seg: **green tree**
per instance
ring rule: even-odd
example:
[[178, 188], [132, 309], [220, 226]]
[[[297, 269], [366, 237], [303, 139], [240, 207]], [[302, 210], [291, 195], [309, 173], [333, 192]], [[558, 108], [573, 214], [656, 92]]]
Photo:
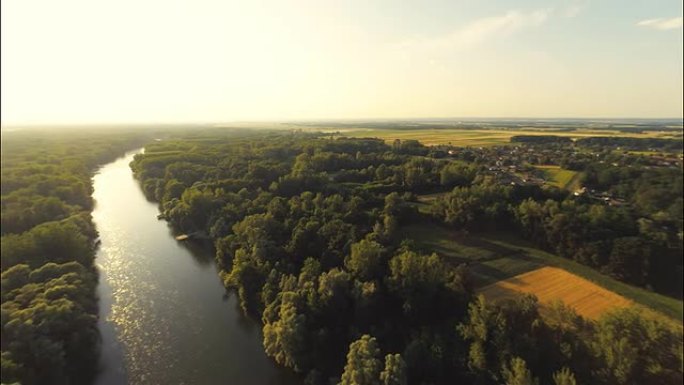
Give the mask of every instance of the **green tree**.
[[465, 340], [470, 343], [468, 365], [472, 372], [477, 376], [489, 376], [497, 379], [501, 368], [509, 364], [512, 357], [518, 356], [528, 360], [539, 359], [538, 350], [539, 332], [543, 324], [539, 315], [536, 298], [532, 296], [522, 296], [492, 304], [485, 302], [484, 297], [480, 295], [469, 307], [467, 320], [457, 327]]
[[553, 374], [553, 380], [555, 385], [576, 385], [577, 383], [574, 374], [566, 366], [559, 371]]
[[598, 373], [605, 381], [615, 384], [650, 383], [667, 384], [678, 384], [682, 382], [682, 329], [676, 330], [656, 319], [647, 319], [641, 316], [638, 310], [630, 308], [616, 310], [603, 316], [597, 323], [592, 345], [594, 353], [601, 362], [602, 369]]
[[527, 368], [526, 362], [522, 359], [518, 357], [513, 357], [511, 360], [509, 365], [505, 365], [502, 371], [504, 381], [506, 385], [538, 385], [538, 380], [533, 377], [531, 372]]
[[385, 365], [384, 369], [380, 374], [381, 385], [407, 385], [407, 380], [406, 365], [400, 354], [388, 354], [385, 358]]
[[278, 320], [272, 323], [266, 323], [263, 328], [263, 342], [266, 353], [273, 358], [280, 364], [292, 368], [297, 371], [301, 371], [303, 368], [306, 349], [305, 343], [306, 327], [306, 316], [299, 313], [296, 304], [296, 294], [291, 292], [286, 293], [282, 293], [282, 300], [279, 311]]
[[341, 380], [340, 385], [380, 385], [380, 376], [382, 369], [382, 363], [380, 359], [380, 350], [375, 338], [364, 334], [361, 338], [351, 343], [349, 347], [349, 351], [347, 355], [347, 360]]
[[408, 250], [404, 250], [392, 258], [389, 263], [390, 269], [390, 274], [386, 279], [386, 284], [391, 293], [398, 297], [402, 303], [402, 311], [413, 321], [434, 319], [456, 314], [462, 311], [457, 304], [465, 304], [466, 291], [463, 276], [457, 271], [445, 264], [437, 254], [424, 255]]
[[613, 247], [609, 257], [609, 262], [607, 269], [611, 275], [619, 279], [628, 281], [638, 285], [642, 285], [646, 283], [648, 274], [651, 252], [649, 245], [641, 239], [637, 237], [625, 237], [614, 240]]
[[351, 245], [351, 254], [345, 259], [345, 267], [360, 279], [363, 280], [367, 280], [371, 279], [379, 273], [381, 269], [383, 248], [380, 244], [374, 241], [364, 239]]

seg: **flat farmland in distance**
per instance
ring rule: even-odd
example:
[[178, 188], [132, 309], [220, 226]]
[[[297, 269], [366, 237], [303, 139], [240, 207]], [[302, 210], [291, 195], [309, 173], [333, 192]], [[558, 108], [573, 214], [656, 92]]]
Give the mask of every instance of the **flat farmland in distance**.
[[509, 278], [481, 288], [478, 292], [484, 295], [485, 299], [492, 300], [506, 298], [523, 293], [535, 294], [542, 306], [556, 300], [560, 300], [574, 309], [582, 317], [590, 319], [596, 319], [605, 312], [616, 308], [633, 306], [633, 302], [617, 294], [603, 288], [587, 280], [561, 269], [547, 266]]
[[565, 131], [537, 130], [510, 130], [488, 129], [426, 129], [419, 128], [415, 129], [356, 129], [340, 130], [344, 136], [353, 137], [373, 137], [383, 139], [389, 142], [396, 139], [405, 140], [417, 140], [426, 145], [448, 144], [456, 146], [484, 147], [498, 145], [510, 145], [510, 137], [518, 135], [551, 135], [575, 138], [598, 136], [611, 136], [645, 138], [670, 138], [674, 137], [672, 133], [655, 131], [640, 134], [606, 130], [587, 130]]
[[375, 130], [366, 130], [350, 131], [345, 133], [346, 136], [361, 137], [376, 137], [390, 142], [396, 139], [405, 140], [417, 140], [426, 145], [450, 144], [456, 146], [463, 146], [480, 147], [498, 145], [505, 145], [510, 144], [510, 136], [516, 135], [506, 131], [484, 130], [433, 129], [397, 130], [373, 129]]

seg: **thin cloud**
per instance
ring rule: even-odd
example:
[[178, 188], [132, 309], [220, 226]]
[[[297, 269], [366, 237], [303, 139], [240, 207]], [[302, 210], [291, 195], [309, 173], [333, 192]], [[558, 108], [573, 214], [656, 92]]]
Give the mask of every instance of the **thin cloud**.
[[584, 11], [587, 6], [587, 2], [584, 0], [572, 0], [565, 7], [560, 8], [560, 14], [564, 17], [569, 18], [573, 18], [577, 16]]
[[400, 45], [404, 48], [415, 48], [431, 50], [461, 50], [473, 47], [484, 43], [490, 40], [507, 36], [521, 30], [542, 25], [549, 18], [550, 10], [539, 10], [528, 12], [524, 12], [513, 10], [500, 15], [481, 18], [473, 21], [462, 27], [444, 35], [429, 38], [409, 40]]
[[635, 24], [638, 26], [660, 30], [666, 30], [677, 29], [682, 28], [683, 22], [683, 17], [675, 17], [673, 18], [661, 18], [649, 19], [641, 21]]

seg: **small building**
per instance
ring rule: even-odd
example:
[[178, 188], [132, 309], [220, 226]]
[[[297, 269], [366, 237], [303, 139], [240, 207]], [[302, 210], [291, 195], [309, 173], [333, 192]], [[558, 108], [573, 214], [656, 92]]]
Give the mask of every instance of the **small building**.
[[583, 187], [577, 190], [572, 194], [575, 196], [583, 196], [587, 191], [586, 187]]

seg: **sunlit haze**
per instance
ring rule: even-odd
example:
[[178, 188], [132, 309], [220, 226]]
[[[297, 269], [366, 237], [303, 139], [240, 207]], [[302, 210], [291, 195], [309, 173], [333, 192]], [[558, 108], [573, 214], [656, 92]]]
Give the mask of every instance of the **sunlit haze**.
[[439, 117], [682, 117], [682, 0], [492, 1], [461, 0], [425, 1], [263, 1], [2, 0], [2, 124], [43, 124], [153, 122], [212, 122], [246, 120], [329, 119]]

